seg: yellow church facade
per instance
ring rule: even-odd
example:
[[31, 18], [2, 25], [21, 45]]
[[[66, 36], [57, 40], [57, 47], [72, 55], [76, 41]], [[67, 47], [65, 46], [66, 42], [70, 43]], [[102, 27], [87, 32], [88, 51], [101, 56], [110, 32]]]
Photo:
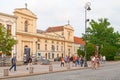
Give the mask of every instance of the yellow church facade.
[[29, 51], [30, 56], [35, 55], [38, 57], [40, 56], [45, 57], [48, 59], [52, 59], [60, 56], [64, 56], [68, 55], [71, 56], [74, 52], [74, 31], [73, 26], [72, 28], [70, 24], [62, 25], [64, 26], [59, 26], [47, 27], [49, 28], [44, 31], [40, 30], [37, 29], [37, 16], [32, 12], [29, 9], [25, 8], [19, 8], [14, 10], [14, 16], [16, 16], [17, 17], [16, 22], [16, 40], [17, 38], [16, 52], [17, 60], [19, 61], [23, 61], [23, 58], [27, 50]]

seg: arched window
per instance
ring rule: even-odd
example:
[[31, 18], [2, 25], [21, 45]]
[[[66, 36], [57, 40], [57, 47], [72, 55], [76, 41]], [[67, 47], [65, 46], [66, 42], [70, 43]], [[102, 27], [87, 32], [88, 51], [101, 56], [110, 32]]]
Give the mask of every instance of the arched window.
[[27, 32], [28, 32], [28, 23], [27, 19], [24, 23], [24, 31]]

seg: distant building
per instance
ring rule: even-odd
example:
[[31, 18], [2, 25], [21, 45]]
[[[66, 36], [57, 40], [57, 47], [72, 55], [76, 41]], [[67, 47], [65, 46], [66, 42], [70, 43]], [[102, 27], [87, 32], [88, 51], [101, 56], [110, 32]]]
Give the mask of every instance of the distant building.
[[[3, 13], [0, 13], [0, 25], [4, 25], [4, 26], [8, 31], [11, 36], [15, 39], [16, 39], [16, 23], [17, 17], [16, 16]], [[10, 52], [13, 53], [12, 55], [13, 56], [13, 54], [17, 54], [16, 53], [16, 49], [17, 51], [16, 46], [16, 45], [12, 48], [14, 49]]]
[[80, 49], [80, 50], [84, 50], [85, 42], [83, 39], [78, 37], [74, 36], [74, 53], [77, 54], [77, 50]]

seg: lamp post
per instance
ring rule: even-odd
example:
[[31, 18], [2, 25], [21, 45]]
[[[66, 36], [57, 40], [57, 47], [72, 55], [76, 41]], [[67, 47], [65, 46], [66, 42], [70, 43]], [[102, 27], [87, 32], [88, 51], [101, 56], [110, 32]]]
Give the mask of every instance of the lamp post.
[[97, 52], [96, 54], [98, 57], [99, 53], [98, 55], [99, 51], [99, 46], [96, 46], [96, 50]]
[[[88, 18], [87, 20], [87, 11], [90, 11], [92, 9], [90, 7], [91, 3], [89, 2], [88, 1], [85, 5], [85, 41], [87, 45], [86, 36], [87, 23], [89, 20]], [[85, 50], [85, 56], [84, 67], [88, 67], [87, 60], [86, 56], [87, 58], [86, 48]]]

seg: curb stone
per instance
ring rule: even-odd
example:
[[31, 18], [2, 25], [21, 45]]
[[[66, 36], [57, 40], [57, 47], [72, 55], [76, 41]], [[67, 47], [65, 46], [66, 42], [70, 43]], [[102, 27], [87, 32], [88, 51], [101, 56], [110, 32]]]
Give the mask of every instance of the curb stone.
[[8, 76], [4, 76], [0, 78], [0, 80], [3, 79], [14, 78], [18, 77], [16, 78], [21, 77], [32, 76], [36, 75], [40, 75], [53, 73], [62, 72], [70, 71], [83, 69], [90, 69], [88, 68], [90, 67], [86, 68], [82, 67], [84, 68], [71, 69], [67, 70], [68, 69], [64, 70], [60, 70], [52, 71], [43, 72], [39, 73], [39, 72], [28, 74], [30, 73], [26, 74], [16, 75]]

